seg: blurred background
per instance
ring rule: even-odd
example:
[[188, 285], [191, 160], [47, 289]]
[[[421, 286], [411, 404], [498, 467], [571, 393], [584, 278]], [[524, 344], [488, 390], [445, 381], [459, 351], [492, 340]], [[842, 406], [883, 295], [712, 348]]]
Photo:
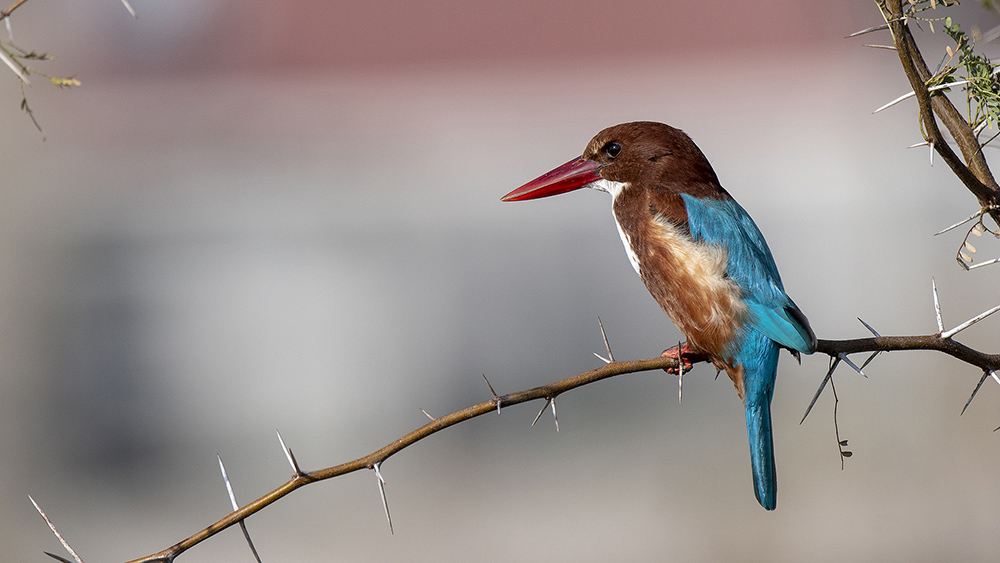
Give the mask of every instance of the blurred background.
[[[894, 52], [861, 47], [890, 41], [886, 33], [843, 39], [882, 20], [873, 2], [580, 1], [276, 2], [224, 0], [135, 1], [137, 21], [116, 1], [31, 0], [12, 16], [16, 44], [58, 57], [40, 70], [80, 78], [82, 87], [61, 91], [36, 75], [26, 93], [47, 140], [21, 111], [17, 77], [0, 68], [0, 428], [0, 562], [44, 561], [62, 550], [27, 500], [30, 492], [86, 561], [123, 561], [159, 551], [218, 519], [230, 509], [214, 455], [224, 458], [239, 501], [246, 503], [290, 478], [274, 433], [277, 428], [307, 470], [334, 465], [374, 451], [427, 421], [489, 398], [483, 372], [500, 394], [543, 384], [601, 365], [600, 315], [618, 359], [652, 358], [681, 337], [632, 271], [614, 227], [608, 195], [589, 191], [528, 203], [500, 203], [500, 195], [579, 154], [593, 134], [610, 124], [639, 119], [664, 121], [689, 132], [767, 237], [787, 287], [821, 338], [864, 337], [859, 316], [885, 335], [935, 333], [930, 278], [935, 277], [949, 328], [1000, 302], [999, 265], [963, 273], [953, 259], [965, 231], [930, 235], [976, 211], [976, 202], [939, 159], [930, 167], [927, 148], [905, 149], [921, 140], [913, 100], [873, 116], [872, 110], [909, 90]], [[396, 534], [388, 533], [374, 474], [363, 471], [300, 490], [246, 522], [265, 561], [692, 561], [995, 560], [1000, 547], [994, 524], [1000, 515], [1000, 387], [988, 380], [964, 416], [958, 416], [981, 373], [937, 353], [884, 354], [860, 376], [847, 368], [837, 371], [840, 433], [854, 453], [841, 471], [829, 389], [803, 424], [798, 423], [827, 368], [826, 357], [783, 358], [773, 404], [780, 489], [778, 511], [768, 514], [754, 501], [743, 410], [730, 382], [702, 364], [686, 377], [683, 404], [677, 404], [677, 378], [661, 373], [630, 374], [559, 397], [560, 433], [547, 413], [529, 428], [541, 403], [520, 406], [443, 431], [382, 465]], [[182, 556], [185, 562], [253, 561], [238, 529], [230, 529]], [[997, 353], [1000, 319], [991, 318], [959, 336], [969, 346]], [[994, 28], [997, 18], [973, 2], [949, 13], [968, 28]], [[933, 65], [945, 51], [940, 29], [919, 36]], [[997, 240], [981, 238], [978, 260], [1000, 256]]]

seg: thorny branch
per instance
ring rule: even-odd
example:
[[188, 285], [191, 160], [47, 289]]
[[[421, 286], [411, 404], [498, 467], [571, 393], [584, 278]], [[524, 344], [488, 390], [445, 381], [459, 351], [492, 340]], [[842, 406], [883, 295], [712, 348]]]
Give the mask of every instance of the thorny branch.
[[[364, 469], [374, 469], [391, 456], [433, 434], [464, 421], [519, 404], [536, 400], [552, 401], [560, 394], [604, 379], [632, 373], [680, 367], [676, 358], [658, 357], [639, 361], [613, 361], [596, 369], [549, 384], [504, 395], [492, 395], [490, 399], [467, 408], [435, 419], [378, 450], [368, 455], [346, 463], [310, 472], [302, 472], [293, 464], [296, 474], [287, 482], [267, 494], [236, 510], [202, 530], [164, 550], [127, 563], [171, 562], [183, 552], [229, 527], [237, 524], [297, 489], [309, 484]], [[883, 336], [846, 340], [818, 340], [818, 352], [837, 360], [849, 354], [911, 350], [930, 350], [943, 352], [987, 372], [1000, 371], [1000, 354], [989, 354], [975, 350], [939, 333], [925, 336]], [[838, 435], [842, 456], [850, 455], [843, 447]]]
[[[946, 95], [931, 95], [927, 83], [933, 77], [909, 29], [908, 18], [914, 14], [910, 11], [904, 12], [901, 0], [876, 0], [889, 29], [903, 69], [918, 102], [922, 132], [925, 139], [947, 164], [953, 172], [977, 199], [982, 207], [1000, 224], [1000, 188], [988, 166], [976, 133]], [[935, 116], [941, 120], [961, 151], [965, 162], [960, 159], [951, 148], [939, 127]]]

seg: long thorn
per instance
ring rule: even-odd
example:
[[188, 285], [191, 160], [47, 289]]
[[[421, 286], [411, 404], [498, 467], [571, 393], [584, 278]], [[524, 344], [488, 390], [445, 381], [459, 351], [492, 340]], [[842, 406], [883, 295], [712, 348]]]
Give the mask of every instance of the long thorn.
[[853, 363], [845, 353], [839, 353], [838, 357], [860, 374], [864, 377], [867, 378], [862, 369]]
[[300, 476], [304, 474], [300, 468], [291, 450], [285, 444], [281, 436], [279, 431], [276, 430], [277, 437], [285, 455], [296, 476]]
[[872, 32], [884, 30], [888, 29], [888, 23], [885, 23], [867, 28], [850, 34], [845, 38], [851, 38], [855, 37]]
[[976, 316], [948, 331], [941, 333], [941, 337], [946, 339], [950, 338], [956, 334], [1000, 310], [1000, 306], [996, 306]]
[[131, 5], [128, 0], [121, 0], [126, 9], [127, 9], [132, 16], [133, 18], [137, 19], [137, 14], [133, 7]]
[[[880, 107], [872, 112], [874, 115], [907, 99], [916, 95], [912, 91], [899, 97]], [[967, 80], [964, 80], [951, 83], [938, 85], [927, 89], [928, 92], [932, 92], [956, 86], [967, 84], [971, 81]]]
[[602, 335], [606, 348], [608, 356], [609, 361], [606, 361], [606, 363], [610, 363], [615, 361], [603, 324], [599, 316], [598, 315], [598, 320]]
[[967, 269], [969, 270], [989, 265], [994, 264], [998, 262], [1000, 262], [1000, 258], [996, 258], [974, 265], [970, 266], [969, 265]]
[[607, 359], [596, 353], [592, 354], [606, 364], [610, 364], [612, 361], [611, 359]]
[[63, 546], [71, 556], [78, 563], [83, 563], [82, 559], [72, 548], [69, 544], [57, 530], [55, 526], [40, 507], [30, 495], [28, 495], [29, 499], [43, 519], [57, 538], [61, 542]]
[[385, 482], [380, 472], [381, 461], [372, 465], [377, 477], [379, 486], [379, 490], [385, 513], [390, 531], [390, 534], [394, 535], [394, 533], [384, 487]]
[[501, 413], [502, 402], [502, 398], [498, 396], [485, 374], [484, 372], [482, 375], [488, 386], [494, 399], [496, 400], [497, 411], [498, 415]]
[[857, 318], [874, 336], [879, 337], [881, 336], [874, 328], [858, 316]]
[[808, 416], [819, 397], [823, 391], [827, 383], [831, 381], [833, 373], [840, 361], [839, 357], [831, 358], [831, 364], [827, 374], [824, 378], [807, 408], [804, 415], [800, 421], [800, 426]]
[[679, 404], [682, 404], [682, 387], [684, 371], [684, 362], [683, 353], [681, 347], [682, 343], [678, 342], [677, 348], [678, 352], [678, 384], [679, 382], [678, 394]]
[[[239, 506], [237, 502], [231, 482], [221, 459], [221, 455], [217, 454], [220, 468], [231, 502], [234, 511], [238, 510]], [[261, 560], [247, 529], [244, 520], [240, 520], [239, 523], [240, 527], [256, 561], [261, 563]]]
[[982, 211], [978, 211], [967, 218], [956, 223], [934, 234], [934, 236], [940, 235], [956, 228], [972, 220], [977, 218], [982, 215]]
[[[860, 367], [861, 371], [874, 360], [882, 351], [875, 351], [870, 355]], [[872, 326], [859, 317], [856, 318], [875, 336], [880, 337], [881, 336]]]
[[421, 408], [420, 407], [421, 412], [426, 416], [432, 421], [436, 420], [435, 418], [428, 413], [427, 412], [427, 411]]
[[547, 398], [545, 403], [536, 416], [531, 425], [531, 427], [533, 427], [548, 406], [549, 404], [552, 400], [551, 398]]
[[559, 432], [559, 424], [556, 409], [556, 402], [554, 397], [551, 401], [551, 409], [553, 414], [556, 431]]
[[860, 370], [862, 370], [870, 364], [881, 352], [882, 351], [875, 351], [865, 360], [860, 367]]
[[23, 83], [31, 85], [28, 79], [23, 73], [19, 65], [18, 65], [4, 52], [0, 49], [0, 61], [4, 62], [18, 77]]
[[937, 324], [940, 333], [944, 331], [941, 309], [939, 301], [938, 294], [936, 287], [936, 282], [932, 276], [932, 286], [933, 300]]
[[990, 375], [990, 371], [984, 370], [983, 374], [966, 403], [961, 412], [959, 416], [963, 415], [973, 399], [976, 395], [985, 381]]
[[217, 457], [221, 473], [234, 511], [239, 509], [239, 508], [230, 479], [224, 466], [221, 455], [217, 454]]

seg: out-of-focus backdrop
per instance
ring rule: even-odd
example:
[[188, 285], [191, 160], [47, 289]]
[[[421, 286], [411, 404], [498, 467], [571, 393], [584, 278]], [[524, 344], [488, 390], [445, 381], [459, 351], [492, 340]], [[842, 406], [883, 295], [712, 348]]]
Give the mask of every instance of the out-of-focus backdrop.
[[[426, 422], [422, 409], [439, 416], [489, 398], [483, 372], [501, 394], [542, 384], [598, 366], [600, 315], [618, 359], [652, 357], [681, 338], [631, 270], [614, 227], [608, 195], [589, 191], [528, 203], [500, 203], [500, 195], [578, 154], [598, 129], [630, 119], [661, 120], [686, 130], [707, 154], [723, 183], [765, 232], [788, 289], [822, 338], [865, 337], [859, 316], [886, 335], [935, 332], [930, 279], [937, 279], [946, 324], [952, 326], [1000, 302], [999, 266], [963, 273], [953, 260], [962, 234], [930, 235], [975, 211], [977, 204], [940, 161], [930, 167], [927, 148], [905, 149], [920, 140], [913, 101], [873, 116], [872, 110], [909, 90], [894, 52], [861, 47], [890, 41], [883, 33], [847, 40], [846, 35], [882, 21], [873, 2], [584, 1], [274, 2], [231, 0], [132, 1], [140, 16], [134, 21], [117, 1], [31, 0], [13, 14], [14, 42], [58, 57], [40, 69], [81, 79], [81, 88], [58, 90], [36, 75], [27, 93], [47, 140], [19, 110], [18, 80], [3, 67], [0, 76], [0, 562], [42, 561], [61, 548], [26, 499], [32, 493], [86, 561], [121, 561], [161, 550], [224, 515], [230, 508], [214, 455], [221, 453], [242, 503], [254, 499], [291, 476], [274, 434], [278, 428], [305, 468], [314, 469], [361, 457]], [[560, 433], [547, 414], [529, 428], [540, 404], [521, 406], [447, 430], [392, 458], [382, 468], [396, 532], [390, 536], [371, 471], [309, 486], [247, 521], [264, 561], [883, 561], [996, 560], [1000, 511], [1000, 387], [989, 380], [963, 417], [958, 414], [981, 374], [940, 354], [886, 354], [866, 369], [867, 380], [845, 367], [837, 372], [840, 436], [854, 453], [841, 471], [829, 389], [804, 424], [798, 422], [827, 368], [826, 358], [783, 359], [773, 405], [780, 490], [777, 512], [766, 513], [753, 498], [742, 407], [729, 381], [702, 364], [685, 378], [684, 404], [678, 404], [676, 378], [659, 372], [619, 377], [559, 397]], [[231, 529], [184, 555], [184, 561], [252, 561], [238, 529]], [[1000, 321], [992, 318], [961, 335], [961, 342], [996, 353]], [[973, 2], [952, 14], [969, 28], [996, 26], [996, 18]], [[932, 63], [945, 53], [940, 31], [920, 35]], [[979, 258], [1000, 256], [1000, 244], [983, 237]]]

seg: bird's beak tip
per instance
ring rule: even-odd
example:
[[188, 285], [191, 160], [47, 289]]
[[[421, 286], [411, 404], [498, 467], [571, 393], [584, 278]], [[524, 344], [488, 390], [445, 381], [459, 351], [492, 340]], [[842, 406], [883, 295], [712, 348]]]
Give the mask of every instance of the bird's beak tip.
[[552, 196], [582, 188], [601, 179], [600, 172], [601, 165], [594, 161], [578, 157], [531, 181], [503, 196], [500, 201], [521, 201]]

